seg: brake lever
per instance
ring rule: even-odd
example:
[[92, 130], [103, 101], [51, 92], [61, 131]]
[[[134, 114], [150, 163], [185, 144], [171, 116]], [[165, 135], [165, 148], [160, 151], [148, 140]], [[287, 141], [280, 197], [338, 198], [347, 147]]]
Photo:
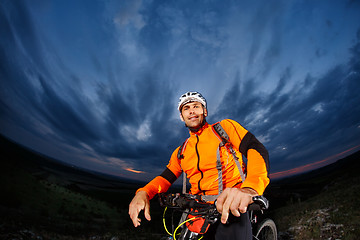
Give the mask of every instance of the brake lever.
[[265, 210], [269, 208], [269, 202], [265, 197], [261, 195], [262, 196], [255, 196], [252, 198], [253, 202], [253, 203], [248, 206], [248, 209], [251, 210]]

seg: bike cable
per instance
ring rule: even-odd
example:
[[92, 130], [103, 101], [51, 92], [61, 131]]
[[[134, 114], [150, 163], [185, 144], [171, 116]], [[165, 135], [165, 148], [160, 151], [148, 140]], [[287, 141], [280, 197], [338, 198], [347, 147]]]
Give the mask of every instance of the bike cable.
[[[179, 224], [176, 228], [173, 235], [174, 240], [176, 240], [176, 236], [175, 238], [177, 230], [184, 224], [190, 221], [192, 221], [198, 218], [202, 218], [200, 217], [193, 217], [191, 218], [186, 220]], [[203, 237], [202, 235], [198, 240], [202, 239]]]
[[[165, 214], [167, 210], [167, 207], [165, 207], [163, 214], [163, 222], [164, 228], [168, 235], [172, 236], [174, 240], [176, 240], [176, 233], [181, 226], [190, 221], [192, 221], [198, 218], [202, 218], [200, 217], [193, 217], [184, 221], [177, 226], [174, 231], [173, 234], [170, 233], [167, 228], [166, 223]], [[203, 238], [203, 236], [202, 236], [199, 240]]]

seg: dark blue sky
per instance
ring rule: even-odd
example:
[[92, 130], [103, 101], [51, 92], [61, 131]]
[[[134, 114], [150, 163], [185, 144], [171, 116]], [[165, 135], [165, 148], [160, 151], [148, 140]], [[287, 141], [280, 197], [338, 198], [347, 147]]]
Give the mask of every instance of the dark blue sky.
[[212, 123], [227, 118], [234, 119], [256, 135], [269, 150], [272, 176], [277, 177], [322, 166], [360, 149], [360, 1], [328, 0], [196, 1], [136, 1], [2, 0], [0, 6], [0, 134], [44, 154], [79, 167], [134, 179], [148, 180], [162, 172], [173, 150], [185, 140], [189, 133], [178, 117], [176, 106], [179, 95], [190, 90], [200, 91], [208, 100], [209, 110], [208, 121]]

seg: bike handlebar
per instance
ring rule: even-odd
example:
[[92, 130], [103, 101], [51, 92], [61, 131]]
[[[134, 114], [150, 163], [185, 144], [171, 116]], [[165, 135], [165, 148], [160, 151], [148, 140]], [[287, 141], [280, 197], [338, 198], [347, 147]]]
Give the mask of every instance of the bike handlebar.
[[[163, 193], [159, 195], [160, 205], [164, 207], [175, 208], [184, 210], [193, 208], [200, 209], [216, 209], [216, 201], [213, 203], [203, 202], [199, 195], [184, 194], [176, 193], [171, 193], [167, 194]], [[255, 210], [264, 210], [268, 209], [269, 205], [269, 201], [263, 196], [253, 196], [253, 203], [248, 206], [248, 211]]]

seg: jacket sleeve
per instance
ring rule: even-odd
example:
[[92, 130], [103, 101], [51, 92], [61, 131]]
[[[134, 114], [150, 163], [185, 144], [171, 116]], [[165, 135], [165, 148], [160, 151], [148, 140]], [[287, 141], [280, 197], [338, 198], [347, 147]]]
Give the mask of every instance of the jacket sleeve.
[[242, 188], [248, 187], [254, 189], [260, 195], [262, 195], [266, 187], [270, 181], [268, 176], [269, 166], [269, 157], [268, 152], [262, 143], [256, 139], [256, 137], [235, 121], [228, 119], [224, 119], [226, 120], [221, 121], [221, 124], [229, 136], [229, 139], [235, 148], [237, 148], [247, 159], [247, 173], [245, 181], [241, 185]]
[[180, 164], [180, 162], [177, 157], [177, 153], [179, 148], [179, 146], [173, 153], [171, 156], [170, 161], [166, 168], [165, 169], [162, 174], [156, 177], [143, 187], [137, 190], [136, 193], [140, 191], [144, 191], [148, 193], [149, 199], [152, 199], [155, 195], [159, 193], [166, 192], [169, 188], [181, 174], [182, 172]]

